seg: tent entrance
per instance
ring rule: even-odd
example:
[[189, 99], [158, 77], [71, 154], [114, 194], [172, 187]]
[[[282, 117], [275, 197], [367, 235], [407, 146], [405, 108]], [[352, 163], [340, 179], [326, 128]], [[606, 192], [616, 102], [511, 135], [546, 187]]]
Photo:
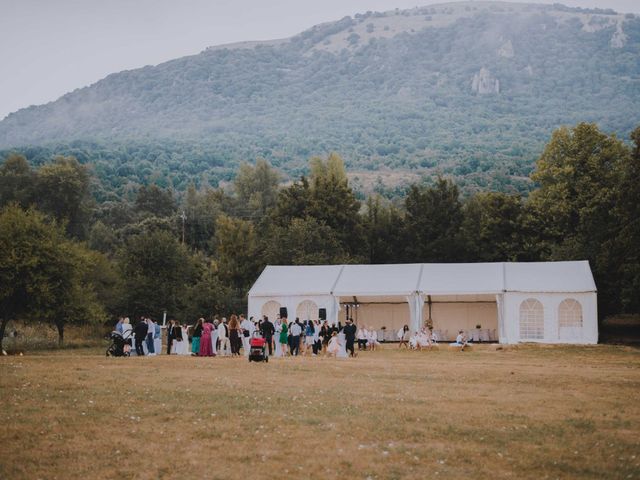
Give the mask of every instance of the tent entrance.
[[441, 341], [450, 341], [454, 340], [459, 331], [463, 330], [471, 338], [476, 341], [498, 341], [498, 309], [495, 295], [454, 295], [450, 296], [438, 295], [426, 295], [423, 311], [423, 319], [425, 324], [431, 323], [436, 334]]
[[378, 297], [341, 297], [340, 302], [341, 306], [339, 318], [343, 325], [346, 320], [347, 316], [353, 319], [357, 326], [377, 330], [381, 339], [380, 334], [384, 331], [384, 339], [395, 337], [395, 332], [403, 326], [411, 324], [411, 315], [409, 306], [406, 297], [396, 296], [391, 297], [387, 296], [380, 296]]

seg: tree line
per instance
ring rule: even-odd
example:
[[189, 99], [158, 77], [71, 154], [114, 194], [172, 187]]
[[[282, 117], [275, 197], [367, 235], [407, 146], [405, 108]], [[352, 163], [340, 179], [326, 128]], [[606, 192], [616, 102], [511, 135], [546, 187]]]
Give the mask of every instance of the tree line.
[[282, 184], [283, 176], [264, 159], [240, 167], [232, 183], [222, 188], [196, 188], [193, 184], [180, 193], [152, 184], [126, 190], [121, 197], [98, 201], [91, 193], [100, 186], [89, 165], [79, 163], [75, 158], [60, 156], [35, 169], [21, 153], [8, 154], [0, 168], [0, 339], [9, 320], [42, 320], [56, 325], [61, 343], [66, 323], [103, 322], [119, 314], [161, 316], [163, 312], [188, 321], [213, 312], [243, 311], [249, 287], [266, 264], [294, 264], [590, 260], [599, 290], [599, 314], [640, 311], [640, 184], [640, 126], [631, 134], [632, 146], [599, 130], [595, 124], [582, 123], [572, 128], [556, 129], [537, 162], [532, 178], [535, 187], [529, 196], [486, 191], [463, 198], [457, 185], [448, 177], [410, 187], [403, 198], [393, 202], [375, 195], [360, 201], [349, 184], [342, 158], [336, 154], [310, 160], [308, 174], [289, 184]]

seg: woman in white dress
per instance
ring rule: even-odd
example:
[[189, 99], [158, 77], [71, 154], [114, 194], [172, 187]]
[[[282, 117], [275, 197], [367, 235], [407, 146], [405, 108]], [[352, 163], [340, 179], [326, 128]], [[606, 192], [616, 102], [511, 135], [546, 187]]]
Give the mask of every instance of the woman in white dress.
[[368, 341], [367, 343], [370, 350], [375, 350], [378, 343], [378, 334], [376, 330], [371, 327], [369, 327], [368, 334]]
[[334, 331], [330, 340], [328, 344], [326, 352], [327, 356], [331, 356], [338, 357], [341, 348], [340, 346], [338, 337], [335, 331]]
[[179, 340], [174, 340], [174, 350], [177, 355], [190, 355], [188, 340], [188, 329], [186, 326], [182, 326], [181, 329], [182, 338]]
[[337, 337], [338, 338], [339, 350], [337, 356], [339, 358], [348, 358], [348, 355], [346, 349], [346, 335], [345, 337], [344, 329], [341, 329], [338, 334]]
[[282, 357], [283, 355], [282, 346], [279, 340], [282, 329], [282, 323], [279, 316], [275, 319], [274, 328], [274, 332], [275, 346], [274, 357]]
[[423, 329], [417, 334], [416, 338], [418, 351], [419, 350], [420, 350], [424, 347], [431, 347], [431, 342], [430, 335]]
[[122, 335], [125, 342], [124, 350], [125, 354], [129, 354], [131, 352], [132, 342], [133, 344], [132, 325], [130, 324], [130, 320], [127, 316], [123, 321], [122, 328]]
[[212, 352], [215, 357], [217, 354], [218, 331], [219, 321], [217, 315], [213, 322], [214, 327], [211, 333]]

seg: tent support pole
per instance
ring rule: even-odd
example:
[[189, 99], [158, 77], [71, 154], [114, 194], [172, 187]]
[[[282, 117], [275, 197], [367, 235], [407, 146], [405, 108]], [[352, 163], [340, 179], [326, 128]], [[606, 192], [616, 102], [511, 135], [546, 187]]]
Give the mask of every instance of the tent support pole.
[[428, 295], [427, 297], [428, 303], [429, 321], [430, 322], [432, 322], [432, 300], [431, 295]]

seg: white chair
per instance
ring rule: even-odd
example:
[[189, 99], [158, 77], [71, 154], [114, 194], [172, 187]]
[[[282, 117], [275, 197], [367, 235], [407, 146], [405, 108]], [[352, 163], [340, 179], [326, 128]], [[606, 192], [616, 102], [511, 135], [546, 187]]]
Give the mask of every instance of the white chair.
[[490, 333], [489, 329], [481, 329], [480, 332], [480, 340], [483, 342], [489, 342], [490, 340]]

